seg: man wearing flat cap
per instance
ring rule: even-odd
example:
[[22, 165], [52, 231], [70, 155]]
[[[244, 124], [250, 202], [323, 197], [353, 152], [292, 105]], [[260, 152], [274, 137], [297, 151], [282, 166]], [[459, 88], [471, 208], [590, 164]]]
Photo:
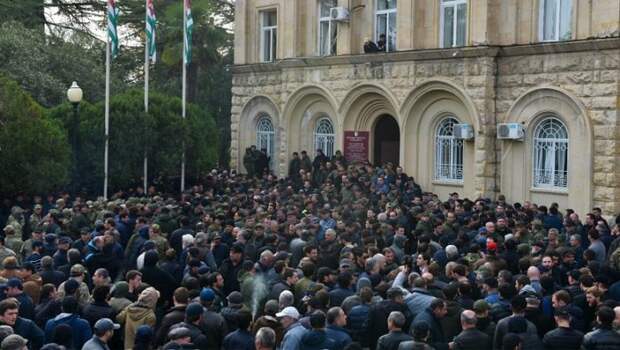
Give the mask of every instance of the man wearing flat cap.
[[173, 329], [169, 332], [168, 337], [171, 341], [164, 345], [163, 350], [169, 350], [194, 349], [196, 348], [191, 341], [191, 334], [190, 330], [184, 327], [180, 327]]

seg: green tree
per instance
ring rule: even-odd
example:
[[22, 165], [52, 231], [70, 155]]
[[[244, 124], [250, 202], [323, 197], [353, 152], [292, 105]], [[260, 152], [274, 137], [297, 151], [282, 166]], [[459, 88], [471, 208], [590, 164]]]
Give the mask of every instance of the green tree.
[[[206, 110], [193, 105], [188, 105], [187, 121], [181, 118], [181, 99], [153, 92], [149, 94], [150, 105], [148, 117], [143, 110], [143, 92], [139, 90], [131, 90], [125, 93], [113, 96], [110, 102], [109, 180], [111, 189], [125, 189], [142, 183], [144, 150], [147, 150], [149, 161], [149, 179], [161, 178], [169, 185], [179, 178], [183, 142], [186, 146], [187, 178], [190, 183], [216, 164], [218, 137], [212, 115]], [[104, 104], [100, 102], [93, 105], [84, 102], [80, 107], [80, 138], [78, 168], [80, 182], [77, 186], [91, 193], [100, 194], [102, 189], [104, 160]], [[61, 121], [67, 130], [72, 130], [72, 106], [67, 103], [49, 110], [50, 117]]]
[[9, 195], [19, 192], [36, 193], [42, 193], [58, 189], [67, 183], [70, 164], [70, 151], [64, 131], [60, 125], [44, 116], [42, 108], [12, 80], [0, 75], [0, 170], [0, 194]]
[[46, 27], [51, 30], [76, 30], [90, 35], [90, 27], [93, 17], [105, 10], [106, 3], [98, 0], [6, 0], [0, 2], [0, 23], [4, 23], [10, 21], [17, 21], [32, 29], [36, 29], [42, 33]]
[[[234, 3], [229, 0], [193, 0], [192, 5], [192, 13], [194, 22], [193, 33], [192, 60], [188, 68], [187, 97], [190, 102], [212, 111], [219, 131], [220, 145], [218, 151], [220, 165], [228, 166], [230, 135], [230, 119], [232, 76], [228, 68], [233, 62], [233, 36], [230, 30], [234, 15]], [[159, 61], [151, 69], [151, 87], [155, 90], [174, 96], [180, 96], [182, 84], [183, 12], [183, 1], [155, 0], [158, 24], [157, 45]], [[144, 2], [124, 2], [123, 23], [127, 29], [136, 33], [135, 37], [143, 41], [144, 15]], [[138, 74], [142, 75], [142, 70], [138, 70]]]
[[[104, 44], [85, 36], [77, 34], [72, 37], [73, 41], [66, 41], [63, 37], [47, 36], [36, 30], [29, 29], [17, 22], [7, 22], [0, 25], [0, 72], [4, 72], [7, 76], [16, 81], [38, 102], [45, 107], [50, 107], [66, 101], [66, 91], [72, 81], [78, 81], [84, 92], [85, 98], [91, 101], [97, 101], [104, 98], [105, 84]], [[130, 63], [133, 57], [127, 54], [124, 58], [114, 61], [112, 81], [112, 91], [117, 92], [126, 89], [127, 72], [134, 63]]]

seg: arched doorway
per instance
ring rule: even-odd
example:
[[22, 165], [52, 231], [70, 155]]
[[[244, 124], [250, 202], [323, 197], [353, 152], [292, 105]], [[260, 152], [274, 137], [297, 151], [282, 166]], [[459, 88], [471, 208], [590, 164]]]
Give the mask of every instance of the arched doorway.
[[373, 135], [373, 160], [374, 164], [379, 165], [389, 162], [396, 165], [399, 163], [400, 133], [397, 121], [390, 115], [385, 114], [379, 117], [375, 125]]

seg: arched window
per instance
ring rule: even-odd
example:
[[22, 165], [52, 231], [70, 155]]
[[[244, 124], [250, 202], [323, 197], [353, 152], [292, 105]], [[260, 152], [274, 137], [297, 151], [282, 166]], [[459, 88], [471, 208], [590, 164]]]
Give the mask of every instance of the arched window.
[[568, 132], [566, 127], [562, 121], [554, 117], [548, 117], [541, 121], [537, 126], [534, 132], [533, 154], [533, 187], [538, 188], [567, 189], [568, 185], [568, 149], [569, 145]]
[[435, 138], [435, 179], [440, 181], [463, 182], [463, 140], [454, 137], [453, 129], [454, 125], [459, 123], [454, 117], [448, 117], [440, 122], [437, 128]]
[[314, 139], [315, 149], [321, 149], [326, 156], [330, 158], [334, 155], [335, 134], [333, 124], [329, 118], [321, 118], [317, 123], [314, 132]]
[[271, 158], [270, 164], [270, 168], [273, 163], [273, 156], [275, 148], [275, 133], [273, 125], [270, 117], [265, 115], [260, 117], [257, 123], [256, 130], [257, 149], [267, 149], [267, 155]]

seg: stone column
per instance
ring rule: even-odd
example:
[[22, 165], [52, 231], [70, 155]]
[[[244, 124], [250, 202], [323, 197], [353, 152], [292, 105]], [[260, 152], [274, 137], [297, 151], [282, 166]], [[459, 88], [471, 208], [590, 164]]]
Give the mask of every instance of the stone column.
[[234, 64], [243, 64], [247, 63], [246, 40], [246, 33], [247, 29], [246, 24], [246, 17], [247, 9], [246, 0], [237, 0], [235, 3], [235, 12], [234, 35]]
[[495, 85], [496, 66], [497, 62], [495, 57], [483, 57], [476, 59], [475, 63], [470, 60], [466, 60], [465, 74], [478, 73], [478, 76], [465, 79], [467, 90], [477, 89], [480, 92], [472, 95], [473, 102], [478, 112], [479, 121], [479, 129], [476, 136], [475, 143], [475, 187], [476, 195], [485, 197], [494, 198], [498, 190], [499, 177], [498, 158], [498, 154], [500, 151], [496, 136]]

